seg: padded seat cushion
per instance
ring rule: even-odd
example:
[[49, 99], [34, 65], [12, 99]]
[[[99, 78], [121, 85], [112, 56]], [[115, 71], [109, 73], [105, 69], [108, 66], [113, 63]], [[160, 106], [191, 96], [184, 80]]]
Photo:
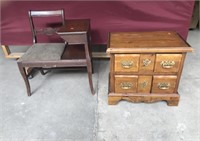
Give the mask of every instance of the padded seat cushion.
[[55, 61], [60, 60], [62, 55], [65, 48], [65, 44], [63, 43], [37, 43], [33, 45], [26, 51], [26, 52], [18, 61], [34, 62], [35, 61]]

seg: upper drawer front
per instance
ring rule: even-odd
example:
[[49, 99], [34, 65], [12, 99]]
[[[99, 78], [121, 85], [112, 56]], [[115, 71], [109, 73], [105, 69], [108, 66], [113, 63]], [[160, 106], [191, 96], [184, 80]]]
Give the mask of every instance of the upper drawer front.
[[137, 91], [137, 86], [138, 76], [134, 75], [115, 75], [115, 93], [136, 93]]
[[156, 72], [178, 72], [180, 68], [182, 58], [182, 54], [157, 54], [156, 56], [155, 71]]
[[140, 56], [139, 71], [140, 72], [153, 72], [154, 67], [155, 55], [156, 54], [141, 54]]
[[155, 75], [154, 77], [153, 75], [153, 80], [152, 93], [161, 93], [159, 94], [166, 93], [174, 93], [176, 85], [177, 76], [171, 75], [164, 76], [160, 75], [159, 76]]
[[115, 72], [138, 72], [138, 70], [140, 54], [115, 54], [115, 61], [114, 66]]

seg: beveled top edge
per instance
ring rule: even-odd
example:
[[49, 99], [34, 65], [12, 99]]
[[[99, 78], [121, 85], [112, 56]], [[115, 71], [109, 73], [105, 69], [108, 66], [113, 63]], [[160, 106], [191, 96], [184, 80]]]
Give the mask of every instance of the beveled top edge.
[[144, 47], [142, 48], [108, 48], [106, 52], [109, 53], [176, 53], [189, 52], [193, 52], [194, 50], [193, 48], [189, 47], [182, 47], [166, 48], [157, 48], [159, 47], [152, 48]]
[[184, 47], [189, 47], [190, 45], [177, 33], [173, 31], [153, 31], [149, 32], [110, 32], [109, 35], [109, 39], [108, 46], [111, 48], [119, 48], [123, 47], [124, 48], [147, 48], [145, 47], [152, 48], [165, 48]]

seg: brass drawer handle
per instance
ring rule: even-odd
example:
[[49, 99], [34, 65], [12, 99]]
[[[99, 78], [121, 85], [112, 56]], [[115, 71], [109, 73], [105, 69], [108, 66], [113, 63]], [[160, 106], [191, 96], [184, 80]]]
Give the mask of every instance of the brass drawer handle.
[[175, 61], [161, 61], [160, 65], [164, 68], [166, 69], [170, 69], [171, 68], [175, 65]]
[[134, 63], [133, 62], [133, 61], [126, 60], [122, 60], [121, 62], [121, 66], [126, 69], [132, 68]]
[[120, 85], [122, 89], [127, 90], [132, 88], [133, 87], [133, 83], [129, 82], [122, 82]]
[[149, 84], [147, 83], [149, 82], [145, 81], [141, 83], [140, 82], [140, 87], [144, 88]]
[[170, 83], [165, 82], [163, 83], [158, 83], [158, 85], [157, 85], [159, 89], [165, 90], [170, 88]]
[[144, 59], [143, 61], [143, 65], [146, 66], [150, 65], [151, 64], [151, 60], [149, 59]]

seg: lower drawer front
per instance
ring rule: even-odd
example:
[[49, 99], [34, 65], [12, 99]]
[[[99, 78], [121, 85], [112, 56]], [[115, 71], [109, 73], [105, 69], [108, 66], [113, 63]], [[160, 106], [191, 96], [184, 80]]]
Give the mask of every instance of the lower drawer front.
[[151, 88], [152, 76], [139, 76], [138, 83], [138, 93], [143, 94], [143, 93], [148, 94], [150, 94]]
[[156, 93], [165, 94], [174, 93], [176, 85], [177, 76], [171, 75], [164, 76], [160, 75], [155, 75], [154, 77], [153, 75], [153, 80], [152, 93]]
[[136, 93], [137, 91], [137, 86], [138, 76], [134, 75], [115, 75], [115, 93]]

